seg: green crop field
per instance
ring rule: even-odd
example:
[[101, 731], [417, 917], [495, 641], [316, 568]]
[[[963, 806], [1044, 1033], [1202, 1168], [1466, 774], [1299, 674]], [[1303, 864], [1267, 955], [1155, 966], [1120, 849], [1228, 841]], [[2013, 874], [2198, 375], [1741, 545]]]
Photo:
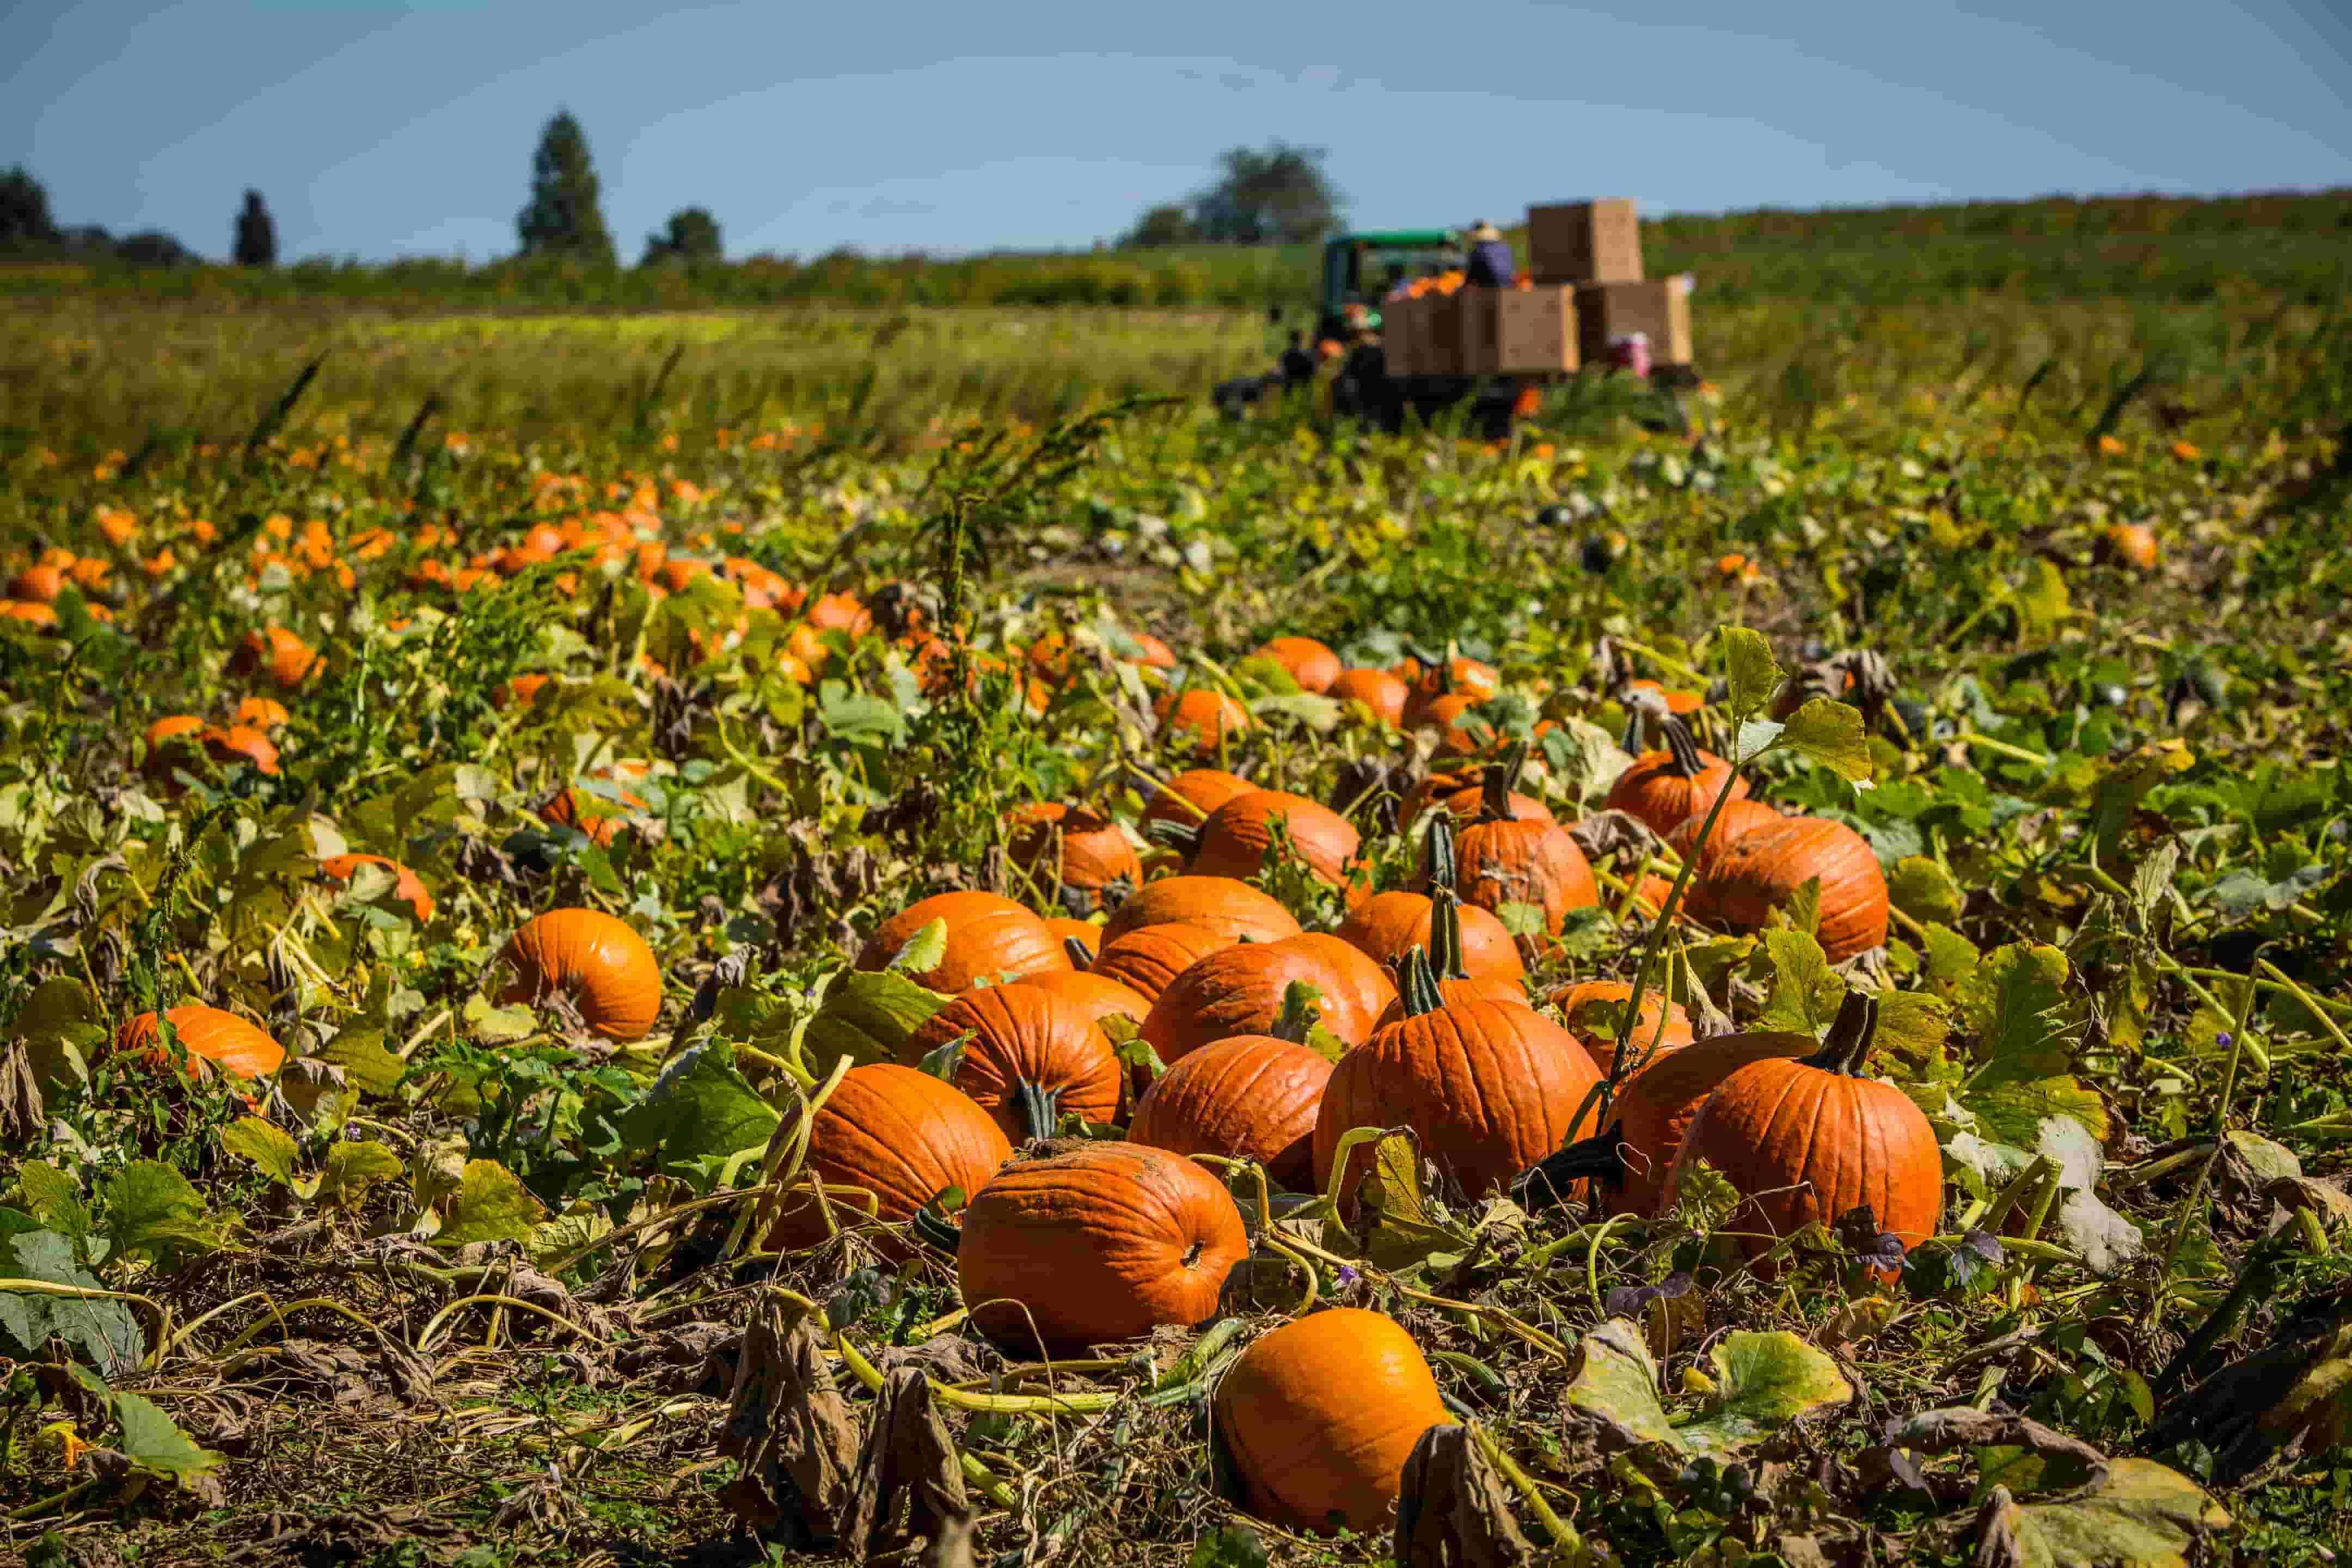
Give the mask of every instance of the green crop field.
[[1334, 422], [1317, 394], [1228, 421], [1208, 389], [1271, 363], [1270, 302], [1304, 306], [1309, 256], [1202, 251], [649, 268], [0, 269], [0, 1559], [32, 1563], [1461, 1564], [2329, 1562], [2352, 1545], [2352, 893], [2349, 201], [2339, 195], [1667, 218], [1644, 235], [1652, 272], [1692, 271], [1700, 386], [1679, 393], [1588, 373], [1501, 441]]

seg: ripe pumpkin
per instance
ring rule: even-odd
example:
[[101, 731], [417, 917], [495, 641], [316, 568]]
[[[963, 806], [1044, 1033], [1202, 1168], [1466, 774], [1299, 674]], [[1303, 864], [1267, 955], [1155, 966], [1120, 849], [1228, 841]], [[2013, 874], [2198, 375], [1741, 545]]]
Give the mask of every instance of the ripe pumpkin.
[[256, 696], [242, 700], [233, 717], [233, 723], [267, 732], [283, 727], [290, 721], [291, 715], [286, 706], [274, 699]]
[[1148, 926], [1118, 935], [1104, 942], [1089, 969], [1095, 974], [1118, 982], [1149, 1000], [1155, 1000], [1179, 974], [1210, 953], [1237, 944], [1238, 939], [1223, 932], [1182, 921]]
[[1178, 693], [1164, 693], [1154, 705], [1167, 744], [1172, 747], [1188, 746], [1203, 755], [1215, 753], [1226, 739], [1238, 736], [1252, 728], [1248, 710], [1236, 700], [1213, 688], [1195, 687]]
[[[1474, 1198], [1498, 1188], [1570, 1140], [1599, 1074], [1563, 1030], [1529, 1008], [1477, 998], [1443, 999], [1426, 954], [1415, 952], [1403, 971], [1402, 1014], [1340, 1058], [1327, 1087], [1314, 1140], [1318, 1190], [1328, 1190], [1340, 1138], [1353, 1128], [1410, 1126], [1423, 1147]], [[1349, 1157], [1341, 1195], [1349, 1196], [1370, 1167], [1370, 1151], [1360, 1146]]]
[[1085, 808], [1055, 802], [1037, 802], [1015, 807], [1011, 814], [1013, 830], [1008, 850], [1013, 862], [1029, 873], [1042, 891], [1058, 883], [1064, 894], [1087, 910], [1116, 906], [1143, 882], [1143, 868], [1137, 850], [1118, 824]]
[[1499, 674], [1490, 664], [1458, 655], [1424, 670], [1417, 660], [1409, 659], [1393, 668], [1393, 672], [1413, 683], [1402, 721], [1407, 728], [1417, 728], [1429, 721], [1426, 715], [1430, 706], [1440, 697], [1454, 695], [1467, 699], [1462, 707], [1482, 704], [1497, 695], [1501, 687]]
[[[190, 1059], [191, 1072], [201, 1079], [214, 1066], [245, 1080], [260, 1080], [278, 1071], [285, 1060], [285, 1052], [268, 1032], [233, 1013], [205, 1005], [186, 1005], [170, 1009], [163, 1016], [173, 1026]], [[160, 1066], [165, 1059], [159, 1041], [160, 1028], [155, 1013], [146, 1011], [127, 1021], [116, 1034], [117, 1048], [147, 1051], [148, 1061]]]
[[1240, 1213], [1223, 1184], [1200, 1165], [1160, 1149], [1121, 1142], [1089, 1142], [1072, 1152], [1009, 1165], [975, 1195], [964, 1215], [957, 1258], [958, 1286], [977, 1326], [1002, 1344], [1051, 1353], [1141, 1335], [1162, 1324], [1189, 1327], [1214, 1315], [1226, 1276], [1249, 1249]]
[[1456, 965], [1439, 964], [1442, 979], [1458, 968], [1463, 976], [1517, 983], [1526, 970], [1515, 940], [1497, 918], [1484, 909], [1461, 907], [1451, 892], [1457, 879], [1452, 821], [1442, 813], [1426, 829], [1423, 879], [1432, 892], [1387, 891], [1371, 896], [1352, 909], [1336, 934], [1386, 969], [1393, 968], [1414, 947], [1435, 950], [1436, 894], [1441, 889], [1453, 906]]
[[1244, 1508], [1256, 1517], [1295, 1531], [1328, 1531], [1336, 1524], [1367, 1535], [1387, 1529], [1398, 1500], [1405, 1461], [1425, 1431], [1451, 1421], [1428, 1363], [1407, 1331], [1381, 1312], [1334, 1307], [1287, 1323], [1256, 1340], [1221, 1379], [1213, 1399], [1213, 1421], [1242, 1484]]
[[1338, 656], [1326, 645], [1315, 639], [1302, 637], [1282, 637], [1272, 639], [1255, 651], [1257, 655], [1280, 664], [1291, 676], [1302, 691], [1318, 695], [1329, 692], [1339, 679], [1343, 669]]
[[1750, 788], [1727, 761], [1699, 750], [1686, 725], [1679, 718], [1670, 718], [1664, 723], [1666, 749], [1643, 752], [1613, 782], [1606, 805], [1636, 818], [1662, 836], [1670, 834], [1686, 819], [1705, 816], [1717, 794], [1728, 789], [1735, 800], [1748, 795]]
[[1091, 1122], [1109, 1122], [1119, 1110], [1123, 1077], [1114, 1048], [1087, 1008], [1071, 998], [1036, 985], [1018, 982], [976, 988], [956, 997], [913, 1033], [900, 1048], [901, 1062], [910, 1067], [961, 1036], [966, 1037], [950, 1081], [989, 1114], [1011, 1140], [1051, 1137], [1062, 1112], [1075, 1112]]
[[[871, 1193], [877, 1202], [874, 1217], [885, 1224], [902, 1224], [948, 1187], [961, 1187], [968, 1196], [984, 1187], [1013, 1153], [1008, 1139], [983, 1109], [953, 1086], [918, 1069], [887, 1063], [856, 1067], [845, 1075], [820, 1110], [811, 1128], [804, 1171], [827, 1186]], [[798, 1193], [784, 1194], [772, 1207], [767, 1247], [781, 1250], [814, 1245], [826, 1237], [824, 1217], [814, 1197]], [[835, 1225], [852, 1222], [867, 1212], [853, 1204], [836, 1205]]]
[[1258, 1161], [1276, 1185], [1295, 1190], [1307, 1186], [1312, 1177], [1312, 1139], [1319, 1105], [1332, 1064], [1305, 1045], [1272, 1035], [1244, 1035], [1220, 1040], [1189, 1054], [1150, 1086], [1138, 1104], [1128, 1131], [1129, 1141], [1184, 1155], [1202, 1152]]
[[175, 743], [187, 744], [206, 729], [205, 721], [195, 715], [175, 714], [157, 719], [146, 731], [144, 739], [151, 759]]
[[1843, 824], [1821, 818], [1790, 816], [1776, 825], [1752, 829], [1727, 845], [1719, 855], [1707, 856], [1689, 895], [1693, 915], [1739, 931], [1760, 930], [1772, 910], [1784, 904], [1806, 881], [1818, 878], [1821, 884], [1817, 940], [1831, 963], [1839, 963], [1885, 943], [1889, 916], [1887, 888], [1876, 855], [1864, 837]]
[[1327, 693], [1345, 703], [1361, 703], [1381, 726], [1391, 729], [1400, 728], [1411, 692], [1407, 682], [1393, 673], [1377, 668], [1355, 668], [1342, 670]]
[[1292, 848], [1322, 882], [1340, 886], [1356, 869], [1355, 858], [1361, 843], [1359, 830], [1343, 816], [1320, 802], [1283, 791], [1255, 790], [1229, 800], [1215, 809], [1199, 829], [1188, 868], [1194, 875], [1245, 879], [1258, 875], [1275, 841], [1277, 826], [1287, 834]]
[[2131, 568], [2144, 573], [2155, 570], [2159, 557], [2158, 543], [2153, 531], [2144, 524], [2116, 523], [2106, 529], [2100, 538], [2097, 556], [2103, 563]]
[[280, 772], [278, 748], [259, 731], [238, 724], [226, 727], [209, 726], [203, 731], [198, 739], [208, 756], [225, 767], [244, 763], [251, 765], [263, 775], [277, 776]]
[[64, 571], [57, 564], [43, 563], [27, 567], [17, 573], [8, 583], [5, 597], [22, 602], [53, 603], [61, 593], [66, 579]]
[[1731, 1219], [1732, 1229], [1769, 1234], [1742, 1238], [1751, 1259], [1768, 1250], [1772, 1237], [1789, 1237], [1811, 1222], [1828, 1224], [1859, 1205], [1869, 1205], [1880, 1227], [1914, 1247], [1935, 1233], [1942, 1207], [1943, 1171], [1937, 1139], [1927, 1117], [1902, 1089], [1858, 1076], [1874, 1035], [1879, 1005], [1876, 996], [1850, 991], [1823, 1047], [1814, 1055], [1753, 1061], [1727, 1076], [1693, 1116], [1669, 1173], [1662, 1202], [1672, 1203], [1681, 1174], [1694, 1160], [1706, 1160], [1749, 1199]]
[[530, 708], [541, 692], [550, 685], [551, 678], [548, 674], [533, 672], [516, 676], [504, 682], [491, 696], [492, 706], [502, 710], [513, 707]]
[[1344, 1041], [1352, 1043], [1367, 1037], [1384, 1011], [1397, 1001], [1397, 990], [1391, 970], [1333, 933], [1307, 932], [1285, 940], [1283, 944], [1307, 952], [1320, 963], [1329, 979], [1318, 986], [1323, 996], [1322, 1021], [1325, 1027]]
[[1494, 911], [1511, 902], [1540, 907], [1548, 931], [1559, 932], [1568, 910], [1598, 906], [1599, 889], [1588, 860], [1570, 835], [1554, 821], [1518, 816], [1512, 803], [1512, 786], [1526, 753], [1519, 746], [1509, 762], [1488, 766], [1484, 782], [1484, 804], [1476, 819], [1460, 829], [1456, 840], [1459, 895], [1465, 903]]
[[659, 1016], [662, 976], [652, 952], [635, 931], [617, 918], [589, 909], [561, 909], [535, 916], [512, 933], [500, 956], [515, 975], [499, 997], [502, 1004], [534, 1003], [543, 995], [559, 992], [568, 996], [591, 1032], [625, 1044], [647, 1035]]
[[[1108, 1016], [1124, 1016], [1139, 1026], [1150, 1011], [1150, 999], [1113, 976], [1075, 967], [1066, 971], [1049, 971], [1021, 977], [1020, 983], [1053, 992], [1079, 1006], [1098, 1024]], [[1071, 953], [1072, 963], [1077, 963], [1078, 954]]]
[[1269, 942], [1300, 933], [1297, 921], [1275, 899], [1245, 882], [1226, 877], [1186, 875], [1158, 879], [1147, 884], [1109, 916], [1103, 928], [1106, 942], [1148, 926], [1175, 923], [1195, 924], [1235, 939]]
[[320, 862], [320, 872], [336, 882], [348, 882], [360, 866], [368, 864], [391, 871], [396, 879], [393, 897], [409, 904], [419, 923], [430, 922], [435, 906], [428, 889], [414, 870], [384, 857], [362, 854], [345, 854], [323, 858]]
[[1084, 968], [1090, 964], [1100, 944], [1102, 932], [1100, 926], [1093, 921], [1063, 917], [1045, 917], [1045, 924], [1058, 942], [1074, 967]]
[[227, 673], [233, 679], [243, 679], [264, 672], [281, 688], [293, 689], [319, 671], [323, 660], [300, 637], [287, 628], [273, 626], [247, 634], [228, 663]]
[[1267, 943], [1243, 943], [1212, 952], [1181, 973], [1156, 997], [1143, 1026], [1143, 1036], [1170, 1065], [1199, 1047], [1235, 1035], [1274, 1033], [1290, 984], [1300, 982], [1312, 986], [1323, 996], [1322, 1024], [1342, 1041], [1352, 1045], [1369, 1036], [1379, 1011], [1366, 1009], [1363, 971], [1370, 962], [1335, 938], [1302, 936]]
[[[1622, 981], [1599, 980], [1565, 984], [1551, 994], [1550, 1003], [1561, 1014], [1568, 1029], [1604, 1078], [1611, 1073], [1616, 1052], [1616, 1022], [1632, 998], [1632, 985]], [[1653, 986], [1644, 986], [1641, 1009], [1631, 1040], [1633, 1061], [1653, 1063], [1665, 1053], [1690, 1045], [1694, 1037], [1686, 1011]]]
[[936, 895], [920, 900], [882, 922], [860, 952], [856, 966], [862, 970], [882, 970], [907, 942], [935, 919], [946, 921], [947, 947], [940, 964], [908, 977], [934, 991], [961, 993], [984, 977], [998, 974], [1027, 975], [1070, 966], [1068, 956], [1041, 917], [1010, 899], [984, 891], [968, 890]]
[[609, 795], [600, 791], [569, 787], [557, 792], [537, 808], [539, 816], [551, 824], [583, 832], [597, 848], [609, 847], [625, 824], [630, 812], [646, 809], [646, 802], [632, 791], [606, 785], [614, 792]]
[[1148, 837], [1153, 823], [1166, 821], [1194, 828], [1224, 803], [1256, 787], [1235, 774], [1219, 769], [1201, 768], [1180, 771], [1152, 791], [1140, 816], [1140, 824]]
[[1406, 790], [1399, 805], [1399, 832], [1410, 829], [1432, 803], [1450, 799], [1465, 790], [1475, 792], [1478, 797], [1463, 816], [1474, 816], [1483, 798], [1483, 768], [1451, 763], [1433, 768]]

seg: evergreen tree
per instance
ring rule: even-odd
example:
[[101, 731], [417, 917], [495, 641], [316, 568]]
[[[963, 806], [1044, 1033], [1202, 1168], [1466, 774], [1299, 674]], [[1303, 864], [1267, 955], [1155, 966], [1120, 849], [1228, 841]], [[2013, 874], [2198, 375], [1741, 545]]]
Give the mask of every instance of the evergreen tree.
[[565, 255], [609, 266], [614, 263], [614, 247], [601, 210], [599, 184], [581, 125], [567, 110], [560, 110], [546, 124], [533, 159], [530, 202], [517, 216], [521, 253], [527, 257]]
[[51, 215], [47, 190], [20, 164], [0, 173], [0, 248], [36, 248], [56, 244], [58, 237]]
[[277, 241], [273, 220], [260, 194], [248, 188], [235, 224], [233, 253], [236, 263], [241, 267], [271, 268], [277, 264]]
[[650, 266], [671, 258], [689, 263], [717, 262], [722, 258], [721, 235], [718, 223], [708, 210], [698, 206], [681, 209], [670, 216], [666, 232], [648, 235], [641, 265]]

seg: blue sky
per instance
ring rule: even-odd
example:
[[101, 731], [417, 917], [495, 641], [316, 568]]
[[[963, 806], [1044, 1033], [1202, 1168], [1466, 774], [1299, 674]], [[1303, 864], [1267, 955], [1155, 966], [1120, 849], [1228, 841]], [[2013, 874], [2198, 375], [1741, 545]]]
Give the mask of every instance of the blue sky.
[[168, 230], [202, 253], [224, 255], [242, 189], [264, 190], [287, 256], [499, 255], [510, 250], [538, 128], [559, 103], [582, 118], [625, 258], [677, 205], [711, 206], [732, 254], [1083, 245], [1118, 234], [1144, 205], [1197, 188], [1221, 148], [1277, 138], [1324, 147], [1353, 220], [1368, 226], [1508, 217], [1531, 202], [1629, 194], [1652, 211], [1853, 205], [2148, 190], [2195, 193], [2352, 185], [2352, 28], [2343, 0], [2157, 6], [2097, 0], [1661, 5], [1310, 5], [1293, 4], [716, 5], [341, 0], [6, 0], [0, 4], [0, 165], [23, 161], [47, 185], [60, 222]]

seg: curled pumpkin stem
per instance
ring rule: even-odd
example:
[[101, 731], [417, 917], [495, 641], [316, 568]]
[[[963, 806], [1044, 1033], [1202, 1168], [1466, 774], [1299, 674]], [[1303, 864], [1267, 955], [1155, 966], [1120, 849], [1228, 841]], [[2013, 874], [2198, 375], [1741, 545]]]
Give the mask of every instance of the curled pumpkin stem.
[[1806, 1065], [1847, 1077], [1857, 1076], [1874, 1038], [1881, 1006], [1876, 994], [1855, 990], [1847, 993], [1820, 1051], [1802, 1059]]
[[1058, 1089], [1048, 1089], [1031, 1080], [1023, 1080], [1014, 1087], [1014, 1101], [1028, 1138], [1033, 1141], [1047, 1139], [1055, 1135], [1058, 1123]]

